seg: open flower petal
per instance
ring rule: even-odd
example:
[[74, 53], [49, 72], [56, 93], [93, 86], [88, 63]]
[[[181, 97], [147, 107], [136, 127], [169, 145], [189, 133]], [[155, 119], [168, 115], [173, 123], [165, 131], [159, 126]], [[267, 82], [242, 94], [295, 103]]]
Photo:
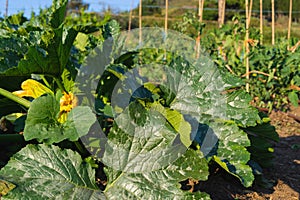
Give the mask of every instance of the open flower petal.
[[27, 79], [29, 80], [24, 81], [21, 86], [22, 90], [13, 92], [13, 94], [14, 94], [20, 97], [29, 97], [36, 98], [45, 94], [52, 94], [53, 96], [53, 92], [47, 87], [37, 81], [32, 79]]
[[72, 93], [64, 93], [60, 100], [60, 111], [58, 120], [60, 123], [64, 123], [67, 119], [68, 114], [73, 108], [77, 106], [78, 102], [78, 100], [76, 96]]

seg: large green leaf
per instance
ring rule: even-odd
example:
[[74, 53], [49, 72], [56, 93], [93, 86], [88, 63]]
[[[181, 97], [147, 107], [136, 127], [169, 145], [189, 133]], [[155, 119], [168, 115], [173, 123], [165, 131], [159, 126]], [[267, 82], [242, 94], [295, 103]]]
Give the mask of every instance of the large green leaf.
[[[177, 59], [171, 64], [170, 69], [166, 74], [168, 79], [166, 87], [170, 90], [170, 93], [175, 93], [175, 98], [172, 98], [172, 95], [168, 95], [167, 97], [173, 100], [166, 99], [169, 103], [171, 108], [176, 110], [184, 114], [188, 114], [197, 117], [197, 119], [204, 113], [209, 112], [211, 104], [210, 100], [210, 96], [206, 97], [204, 90], [206, 84], [204, 80], [202, 82], [198, 80], [199, 83], [195, 89], [192, 85], [194, 81], [192, 78], [194, 73], [197, 77], [194, 77], [195, 81], [198, 77], [199, 78], [200, 72], [195, 73], [195, 69], [190, 65], [181, 59]], [[206, 104], [202, 103], [202, 99], [197, 96], [197, 90], [201, 91], [204, 99], [203, 100]], [[183, 67], [187, 65], [189, 67]]]
[[252, 98], [246, 91], [240, 90], [238, 90], [231, 93], [227, 94], [227, 111], [226, 113], [229, 118], [235, 120], [237, 124], [244, 127], [251, 126], [255, 126], [260, 119], [257, 109], [249, 105]]
[[[108, 199], [200, 199], [210, 199], [209, 195], [200, 192], [192, 193], [181, 190], [180, 187], [179, 182], [190, 178], [196, 180], [207, 180], [208, 174], [208, 166], [206, 161], [200, 152], [189, 149], [184, 155], [174, 162], [160, 169], [150, 172], [134, 173], [118, 171], [108, 167], [104, 168], [108, 178], [108, 184], [106, 189], [104, 192]], [[155, 165], [155, 162], [148, 162], [144, 165]], [[120, 155], [120, 159], [122, 159], [122, 155]]]
[[[43, 21], [45, 19], [37, 19], [29, 22], [24, 25], [24, 33], [27, 37], [26, 44], [23, 40], [23, 36], [18, 33], [8, 36], [6, 40], [17, 41], [13, 45], [18, 47], [19, 50], [21, 45], [24, 43], [22, 51], [12, 51], [4, 53], [7, 60], [1, 61], [1, 51], [0, 54], [0, 76], [24, 76], [34, 74], [50, 75], [59, 78], [63, 72], [69, 60], [72, 46], [79, 31], [84, 30], [89, 27], [82, 26], [80, 30], [72, 26], [68, 26], [64, 24], [66, 7], [68, 2], [67, 0], [60, 0], [53, 2], [52, 9], [47, 10], [47, 14], [43, 17], [50, 17], [50, 24]], [[8, 59], [12, 57], [19, 58], [15, 60]], [[0, 46], [1, 44], [1, 38], [0, 40]], [[3, 38], [3, 42], [5, 42]]]
[[[239, 178], [243, 185], [247, 187], [251, 186], [252, 182], [254, 178], [252, 174], [252, 169], [248, 166], [248, 162], [250, 159], [250, 153], [247, 151], [246, 147], [250, 146], [250, 142], [248, 138], [246, 133], [239, 129], [237, 125], [232, 122], [211, 122], [209, 126], [205, 124], [199, 124], [197, 132], [194, 137], [194, 141], [200, 145], [200, 149], [205, 155], [208, 160], [212, 159], [228, 172], [233, 175]], [[193, 125], [195, 128], [195, 121], [189, 120]]]
[[[215, 135], [217, 141], [207, 139], [205, 144], [199, 143], [202, 147], [202, 152], [209, 158], [214, 156], [215, 160], [230, 173], [238, 177], [245, 186], [249, 187], [254, 179], [251, 167], [247, 165], [250, 158], [250, 154], [246, 149], [250, 144], [247, 134], [238, 127], [255, 126], [260, 119], [257, 110], [250, 106], [251, 97], [245, 91], [236, 91], [227, 93], [225, 89], [234, 88], [242, 84], [230, 80], [228, 76], [225, 77], [223, 72], [219, 71], [208, 57], [204, 56], [196, 63], [189, 63], [181, 57], [174, 55], [174, 59], [170, 62], [168, 67], [162, 68], [160, 72], [165, 72], [166, 77], [166, 81], [162, 81], [161, 85], [150, 88], [149, 83], [146, 88], [154, 95], [142, 95], [138, 98], [146, 102], [152, 102], [154, 98], [158, 98], [161, 103], [165, 106], [160, 112], [175, 130], [180, 133], [179, 125], [182, 121], [182, 116], [194, 119], [187, 122], [191, 124], [187, 126], [182, 126], [184, 130], [188, 130], [190, 126], [196, 128], [205, 123]], [[133, 91], [132, 97], [137, 94], [136, 85], [143, 85], [138, 82], [139, 77], [134, 80], [127, 78], [132, 77], [131, 72], [127, 72], [120, 82], [127, 86], [120, 87], [120, 92], [126, 95]], [[187, 147], [190, 143], [190, 139], [198, 140], [188, 131], [188, 133], [183, 132], [185, 136], [181, 140]], [[127, 127], [132, 132], [136, 131], [129, 117], [121, 120]], [[118, 127], [125, 140], [130, 140], [130, 137], [125, 139], [126, 128]], [[117, 105], [124, 109], [127, 101], [119, 101]], [[125, 157], [118, 167], [121, 168], [126, 166], [127, 162]], [[136, 115], [142, 116], [144, 111], [135, 109]], [[174, 116], [169, 118], [164, 113], [174, 114]], [[198, 142], [202, 140], [202, 143], [206, 136], [202, 135]], [[113, 157], [120, 152], [115, 151]], [[214, 136], [208, 134], [208, 138]], [[153, 121], [152, 117], [147, 119]], [[111, 97], [107, 95], [108, 99]], [[153, 128], [149, 126], [148, 129]], [[140, 142], [133, 142], [134, 144]]]
[[158, 112], [164, 116], [166, 121], [167, 121], [176, 132], [179, 133], [181, 142], [188, 148], [192, 143], [191, 137], [191, 133], [192, 129], [190, 124], [185, 120], [183, 115], [177, 111], [175, 110], [170, 109], [166, 107], [163, 107], [160, 103], [154, 102], [156, 103], [151, 104], [151, 109], [152, 109]]
[[10, 66], [10, 68], [5, 71], [1, 71], [1, 75], [8, 75], [12, 76], [23, 75], [38, 74], [51, 75], [57, 77], [59, 77], [62, 73], [66, 65], [69, 58], [70, 51], [74, 41], [78, 33], [73, 29], [61, 27], [60, 28], [52, 30], [45, 31], [42, 36], [42, 41], [40, 46], [31, 46], [28, 51], [25, 55], [23, 59], [19, 62], [17, 66]]
[[57, 28], [62, 25], [63, 21], [64, 23], [66, 8], [67, 8], [68, 0], [54, 0], [51, 8], [52, 14], [50, 20], [50, 24], [53, 28]]
[[260, 112], [262, 120], [261, 119], [260, 123], [253, 127], [247, 127], [242, 129], [247, 133], [249, 138], [251, 142], [251, 146], [248, 147], [248, 149], [251, 154], [251, 160], [252, 160], [259, 164], [259, 166], [264, 167], [272, 167], [272, 158], [274, 157], [273, 152], [274, 152], [273, 145], [271, 141], [275, 142], [279, 142], [279, 137], [276, 131], [274, 126], [271, 125], [269, 117], [268, 119], [265, 114], [261, 113]]
[[[115, 119], [114, 127], [110, 131], [104, 155], [103, 162], [116, 170], [123, 171], [138, 172], [151, 171], [162, 168], [163, 166], [167, 166], [170, 162], [175, 161], [187, 148], [179, 141], [177, 141], [178, 134], [174, 128], [170, 126], [166, 119], [159, 109], [155, 105], [152, 109], [146, 110], [139, 106], [130, 106], [126, 110]], [[145, 165], [145, 163], [156, 163], [154, 166], [150, 165]], [[115, 161], [117, 157], [118, 162]]]
[[250, 158], [250, 154], [247, 150], [246, 147], [250, 146], [250, 142], [248, 138], [246, 133], [239, 129], [237, 125], [232, 123], [228, 124], [224, 123], [211, 123], [210, 126], [219, 139], [218, 144], [217, 154], [213, 158], [220, 166], [230, 173], [239, 178], [242, 184], [246, 187], [250, 187], [254, 179], [254, 175], [253, 177], [251, 166], [247, 165]]
[[[208, 157], [213, 156], [218, 163], [226, 170], [239, 178], [244, 186], [250, 187], [254, 179], [251, 167], [247, 165], [250, 158], [250, 154], [246, 149], [250, 144], [247, 134], [240, 130], [238, 126], [254, 126], [260, 119], [256, 110], [249, 105], [251, 98], [245, 91], [238, 91], [226, 94], [225, 89], [236, 86], [231, 84], [230, 81], [223, 80], [223, 74], [216, 69], [205, 56], [200, 63], [196, 63], [195, 66], [186, 64], [184, 60], [178, 59], [172, 65], [177, 71], [181, 71], [181, 76], [170, 70], [169, 76], [171, 81], [169, 87], [175, 92], [176, 96], [171, 104], [171, 108], [180, 111], [180, 112], [194, 117], [199, 123], [208, 125], [210, 129], [206, 130], [207, 133], [209, 130], [214, 133], [218, 141], [217, 148], [212, 144], [208, 146], [204, 144], [202, 151], [209, 154]], [[207, 148], [210, 148], [211, 152], [207, 152]], [[207, 137], [213, 137], [211, 134]]]
[[218, 70], [214, 65], [210, 59], [205, 56], [202, 56], [199, 62], [190, 65], [185, 61], [181, 59], [176, 59], [171, 65], [171, 70], [167, 73], [168, 79], [167, 83], [169, 83], [168, 87], [175, 91], [176, 96], [171, 104], [171, 108], [179, 110], [182, 113], [186, 113], [195, 116], [202, 123], [208, 123], [213, 119], [234, 120], [238, 124], [244, 126], [252, 126], [256, 125], [256, 121], [260, 119], [256, 110], [250, 106], [251, 96], [244, 91], [240, 90], [226, 94], [226, 89], [238, 86], [240, 84], [230, 80], [228, 76], [225, 76], [223, 72]]
[[26, 199], [30, 200], [35, 199], [77, 199], [94, 200], [103, 198], [104, 196], [98, 188], [95, 182], [95, 173], [89, 164], [83, 162], [79, 154], [69, 150], [62, 150], [58, 147], [41, 144], [42, 145], [29, 145], [14, 155], [5, 167], [1, 169], [0, 176], [4, 179], [17, 185], [17, 187], [6, 195], [1, 198], [6, 199]]
[[17, 66], [17, 64], [24, 56], [28, 49], [28, 41], [26, 41], [25, 37], [15, 34], [11, 34], [9, 35], [4, 35], [0, 37], [0, 72], [2, 72], [8, 69], [13, 66]]
[[289, 100], [293, 106], [297, 107], [298, 105], [299, 107], [299, 99], [298, 94], [294, 91], [290, 92], [289, 91], [288, 96]]
[[[162, 110], [164, 107], [157, 104], [151, 104], [149, 109], [142, 108], [133, 102], [129, 106], [122, 114], [115, 118], [114, 127], [110, 130], [107, 143], [102, 161], [106, 166], [106, 173], [108, 177], [108, 184], [104, 193], [108, 199], [205, 199], [209, 199], [208, 195], [199, 192], [194, 194], [180, 190], [179, 182], [190, 178], [198, 180], [206, 180], [208, 175], [208, 167], [207, 162], [201, 152], [189, 149], [178, 140], [179, 132], [170, 124], [174, 123], [173, 119], [170, 115], [174, 114], [175, 119], [178, 114], [171, 113], [167, 114], [167, 110]], [[164, 116], [172, 118], [170, 123]], [[181, 123], [179, 119], [177, 123]]]
[[40, 142], [44, 142], [50, 144], [60, 142], [66, 139], [72, 141], [76, 141], [81, 137], [87, 134], [91, 126], [96, 122], [96, 118], [92, 111], [89, 107], [81, 106], [76, 107], [71, 110], [66, 121], [62, 124], [58, 121], [58, 117], [60, 110], [59, 102], [52, 95], [46, 95], [48, 96], [43, 96], [36, 99], [32, 102], [28, 113], [25, 126], [24, 133], [25, 140], [37, 139]]

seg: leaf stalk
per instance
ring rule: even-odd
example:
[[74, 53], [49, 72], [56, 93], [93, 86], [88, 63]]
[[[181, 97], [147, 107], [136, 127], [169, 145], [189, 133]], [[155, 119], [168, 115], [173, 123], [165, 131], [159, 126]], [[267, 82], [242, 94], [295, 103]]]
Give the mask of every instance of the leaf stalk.
[[18, 103], [23, 106], [27, 108], [31, 107], [30, 106], [30, 104], [31, 102], [23, 98], [17, 96], [6, 90], [2, 88], [0, 88], [0, 95], [1, 95], [9, 99], [14, 101], [14, 102]]

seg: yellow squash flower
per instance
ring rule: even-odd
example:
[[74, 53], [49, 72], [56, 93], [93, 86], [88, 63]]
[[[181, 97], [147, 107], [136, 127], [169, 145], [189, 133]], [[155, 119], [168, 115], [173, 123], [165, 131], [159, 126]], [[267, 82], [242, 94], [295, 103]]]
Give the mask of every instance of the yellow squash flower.
[[[14, 94], [20, 97], [28, 97], [37, 98], [45, 94], [49, 94], [54, 95], [53, 91], [39, 82], [32, 79], [27, 79], [29, 80], [24, 81], [21, 85], [22, 90], [13, 92], [13, 94]], [[77, 107], [78, 100], [76, 96], [72, 93], [66, 93], [64, 92], [62, 97], [60, 99], [60, 110], [58, 118], [59, 123], [64, 123], [67, 119], [68, 114], [76, 105]]]
[[14, 94], [20, 97], [28, 97], [37, 98], [45, 94], [52, 94], [53, 96], [53, 92], [47, 87], [37, 81], [36, 81], [32, 79], [27, 79], [29, 80], [24, 81], [21, 85], [22, 90], [13, 92], [13, 94]]
[[78, 100], [76, 96], [72, 93], [64, 93], [62, 97], [60, 99], [60, 111], [58, 121], [61, 123], [65, 122], [67, 120], [67, 116], [70, 111], [75, 107], [77, 106], [78, 102]]

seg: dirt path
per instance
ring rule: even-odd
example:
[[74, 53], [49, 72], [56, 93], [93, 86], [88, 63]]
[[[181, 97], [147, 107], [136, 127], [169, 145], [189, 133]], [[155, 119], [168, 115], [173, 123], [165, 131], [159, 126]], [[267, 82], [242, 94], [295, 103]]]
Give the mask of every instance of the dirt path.
[[[271, 115], [272, 123], [276, 128], [280, 136], [280, 142], [275, 145], [275, 153], [274, 168], [267, 172], [267, 177], [278, 183], [274, 187], [274, 192], [270, 194], [263, 196], [269, 199], [280, 200], [294, 200], [292, 199], [298, 200], [300, 191], [300, 123], [289, 117], [288, 117], [286, 113], [278, 112], [273, 112]], [[300, 108], [292, 109], [291, 113], [295, 115], [300, 117]]]
[[[253, 188], [257, 192], [253, 192], [243, 195], [236, 195], [235, 197], [238, 199], [252, 199], [258, 200], [262, 199], [279, 200], [296, 200], [300, 199], [299, 192], [300, 194], [300, 123], [295, 120], [291, 118], [286, 113], [280, 112], [272, 112], [270, 116], [272, 123], [275, 127], [280, 137], [279, 143], [275, 144], [275, 151], [274, 168], [270, 169], [266, 172], [266, 177], [271, 180], [274, 184], [272, 190], [265, 191], [258, 187]], [[289, 113], [300, 117], [300, 107], [292, 109]]]

